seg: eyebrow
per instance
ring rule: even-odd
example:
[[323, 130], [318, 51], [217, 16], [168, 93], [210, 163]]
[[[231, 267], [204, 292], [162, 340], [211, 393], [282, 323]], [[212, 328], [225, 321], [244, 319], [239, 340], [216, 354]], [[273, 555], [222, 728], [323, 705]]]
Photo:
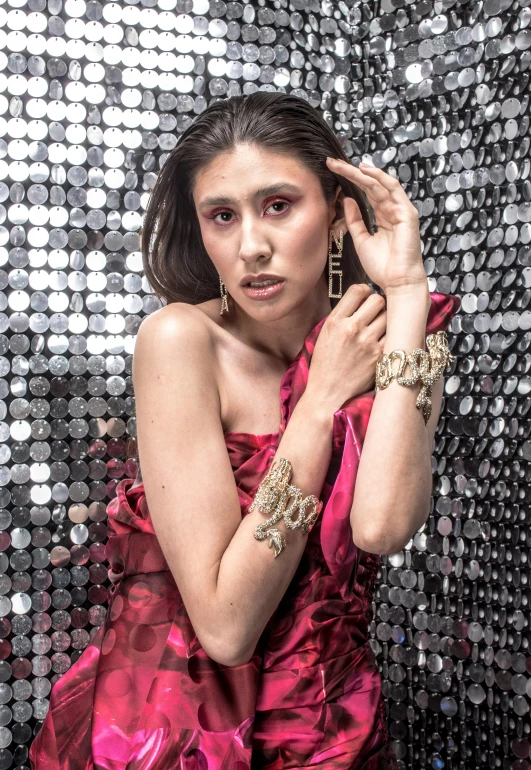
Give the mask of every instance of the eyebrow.
[[[254, 197], [264, 197], [285, 192], [297, 194], [301, 193], [300, 188], [290, 183], [279, 183], [259, 188], [254, 192]], [[219, 196], [217, 197], [208, 197], [203, 199], [199, 204], [199, 208], [205, 208], [209, 206], [230, 205], [234, 204], [236, 202], [228, 196]]]

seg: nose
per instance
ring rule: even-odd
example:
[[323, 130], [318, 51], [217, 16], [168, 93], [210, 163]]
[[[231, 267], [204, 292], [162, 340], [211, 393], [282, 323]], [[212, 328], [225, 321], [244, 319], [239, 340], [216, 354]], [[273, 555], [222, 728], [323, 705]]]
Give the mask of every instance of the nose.
[[259, 217], [248, 216], [244, 215], [241, 220], [240, 235], [240, 250], [239, 255], [242, 260], [249, 263], [262, 259], [269, 259], [272, 254], [270, 242], [266, 236], [265, 229], [261, 220]]

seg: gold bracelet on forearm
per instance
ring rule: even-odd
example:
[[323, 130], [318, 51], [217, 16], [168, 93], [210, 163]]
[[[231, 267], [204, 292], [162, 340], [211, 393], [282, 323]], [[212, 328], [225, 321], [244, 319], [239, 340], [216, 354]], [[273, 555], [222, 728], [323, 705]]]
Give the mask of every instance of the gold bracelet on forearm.
[[[410, 386], [416, 384], [420, 378], [422, 386], [416, 400], [416, 407], [422, 411], [425, 424], [427, 424], [432, 411], [431, 398], [433, 385], [442, 374], [446, 367], [456, 358], [449, 352], [447, 336], [445, 331], [439, 331], [426, 337], [427, 352], [421, 349], [414, 349], [408, 357], [404, 350], [395, 350], [388, 354], [382, 353], [376, 362], [376, 381], [375, 392], [386, 388], [394, 378], [401, 385]], [[393, 372], [391, 366], [395, 358], [399, 358], [400, 362], [397, 372]], [[412, 376], [408, 378], [403, 376], [406, 364], [409, 364]]]
[[[284, 550], [286, 543], [284, 535], [280, 530], [273, 528], [268, 532], [264, 531], [283, 518], [287, 527], [294, 530], [300, 528], [303, 534], [308, 534], [313, 527], [321, 511], [323, 504], [313, 495], [303, 498], [301, 490], [289, 483], [292, 473], [292, 465], [286, 458], [279, 458], [278, 463], [274, 462], [269, 471], [260, 484], [255, 495], [255, 499], [249, 509], [251, 513], [256, 507], [260, 512], [268, 515], [272, 514], [267, 520], [255, 528], [254, 536], [258, 541], [270, 537], [269, 547], [274, 549], [275, 558]], [[294, 521], [293, 515], [297, 509], [300, 513]], [[305, 516], [306, 509], [310, 506], [314, 508]], [[291, 498], [291, 503], [286, 505]]]

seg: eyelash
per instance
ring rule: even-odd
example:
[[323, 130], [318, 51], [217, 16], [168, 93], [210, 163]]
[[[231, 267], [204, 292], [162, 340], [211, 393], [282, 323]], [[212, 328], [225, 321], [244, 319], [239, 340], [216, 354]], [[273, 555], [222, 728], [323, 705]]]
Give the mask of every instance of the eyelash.
[[[289, 207], [289, 202], [284, 200], [273, 200], [268, 206], [266, 210], [272, 206], [278, 204], [284, 204]], [[228, 213], [232, 213], [227, 210], [221, 210], [214, 213], [211, 218], [216, 222], [216, 217], [221, 214]], [[284, 213], [288, 209], [284, 209], [283, 211], [277, 212], [276, 217]], [[232, 223], [230, 221], [222, 224], [222, 226]]]

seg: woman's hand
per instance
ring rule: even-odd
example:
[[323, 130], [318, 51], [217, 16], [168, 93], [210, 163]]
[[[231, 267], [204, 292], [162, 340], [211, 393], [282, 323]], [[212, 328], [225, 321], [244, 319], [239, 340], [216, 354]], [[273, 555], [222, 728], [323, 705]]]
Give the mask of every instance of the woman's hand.
[[423, 264], [418, 224], [418, 212], [408, 198], [399, 181], [382, 170], [362, 163], [359, 168], [340, 159], [327, 158], [327, 166], [335, 174], [345, 177], [366, 193], [375, 213], [378, 230], [373, 236], [366, 229], [358, 205], [354, 198], [344, 197], [344, 211], [346, 223], [362, 266], [373, 283], [377, 284], [387, 294], [395, 289], [399, 290], [418, 284], [428, 284]]
[[387, 322], [386, 302], [384, 297], [372, 292], [368, 284], [352, 284], [328, 316], [319, 334], [312, 356], [307, 385], [304, 396], [311, 401], [314, 408], [327, 415], [333, 415], [348, 399], [372, 389], [375, 382], [376, 362], [384, 347]]

